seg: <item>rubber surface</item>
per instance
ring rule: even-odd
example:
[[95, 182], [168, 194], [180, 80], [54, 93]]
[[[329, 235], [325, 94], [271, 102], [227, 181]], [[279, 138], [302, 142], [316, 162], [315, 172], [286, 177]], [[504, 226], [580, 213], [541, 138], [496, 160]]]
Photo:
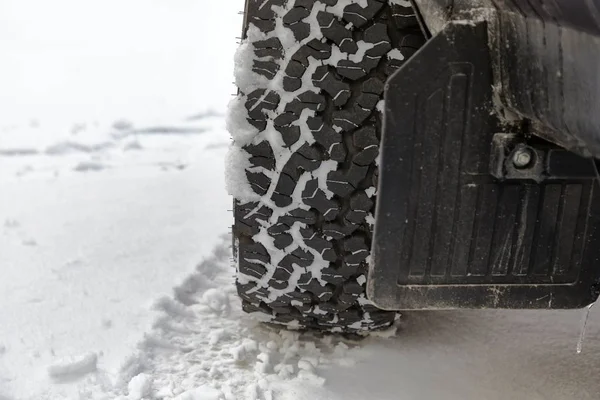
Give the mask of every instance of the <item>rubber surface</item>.
[[[367, 291], [372, 301], [382, 309], [408, 310], [468, 308], [550, 308], [559, 309], [584, 307], [596, 301], [595, 288], [599, 278], [600, 239], [598, 185], [591, 160], [583, 158], [505, 126], [500, 127], [494, 114], [492, 75], [487, 24], [483, 22], [468, 24], [451, 22], [435, 36], [403, 67], [402, 71], [388, 80], [386, 90], [386, 113], [382, 141], [379, 186], [371, 268]], [[527, 162], [518, 164], [517, 154], [530, 155]]]
[[296, 327], [333, 331], [356, 332], [386, 327], [394, 321], [396, 313], [378, 310], [365, 298], [365, 285], [372, 238], [375, 188], [377, 184], [377, 160], [382, 120], [381, 107], [385, 80], [422, 45], [424, 41], [412, 8], [400, 5], [401, 1], [351, 0], [249, 0], [246, 6], [245, 44], [251, 44], [254, 52], [252, 63], [244, 64], [259, 76], [257, 85], [246, 94], [241, 86], [238, 99], [243, 101], [248, 114], [248, 121], [260, 131], [250, 144], [240, 145], [249, 159], [244, 172], [257, 200], [237, 199], [234, 206], [235, 222], [233, 229], [238, 267], [237, 287], [245, 311], [263, 313], [270, 321]]

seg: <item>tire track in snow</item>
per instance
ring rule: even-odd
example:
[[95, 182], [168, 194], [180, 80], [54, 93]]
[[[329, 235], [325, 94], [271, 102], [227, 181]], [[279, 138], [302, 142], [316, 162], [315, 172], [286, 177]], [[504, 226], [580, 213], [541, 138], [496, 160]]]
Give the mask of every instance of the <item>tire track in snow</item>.
[[319, 372], [325, 368], [354, 365], [349, 353], [350, 348], [340, 336], [315, 337], [311, 334], [284, 330], [262, 324], [254, 318], [242, 312], [240, 302], [235, 291], [234, 276], [235, 270], [231, 265], [229, 244], [231, 240], [228, 235], [215, 249], [212, 255], [197, 266], [196, 271], [175, 288], [173, 297], [163, 297], [154, 303], [158, 314], [151, 330], [138, 346], [138, 351], [123, 363], [113, 394], [119, 400], [142, 400], [144, 393], [153, 399], [170, 399], [258, 400], [291, 399], [285, 392], [286, 385], [311, 388], [316, 391], [326, 382]]

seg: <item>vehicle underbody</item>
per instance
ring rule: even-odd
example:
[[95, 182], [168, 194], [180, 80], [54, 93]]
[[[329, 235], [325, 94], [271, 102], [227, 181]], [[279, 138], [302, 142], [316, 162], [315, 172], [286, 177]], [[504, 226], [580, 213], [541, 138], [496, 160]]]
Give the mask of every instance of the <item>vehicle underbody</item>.
[[592, 157], [600, 155], [600, 35], [600, 2], [582, 1], [415, 1], [425, 28], [429, 29], [427, 43], [387, 82], [376, 221], [368, 288], [369, 298], [384, 309], [497, 308], [579, 308], [594, 302], [599, 292], [599, 219], [598, 174]]

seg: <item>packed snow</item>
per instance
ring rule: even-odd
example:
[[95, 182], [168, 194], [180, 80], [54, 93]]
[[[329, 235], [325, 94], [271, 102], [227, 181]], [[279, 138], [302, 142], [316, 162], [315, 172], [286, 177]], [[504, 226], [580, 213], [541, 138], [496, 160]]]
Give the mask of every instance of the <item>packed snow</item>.
[[[282, 330], [243, 314], [235, 290], [229, 231], [232, 200], [224, 189], [226, 156], [231, 142], [223, 117], [232, 92], [233, 59], [241, 18], [235, 15], [244, 2], [192, 0], [117, 1], [41, 0], [7, 0], [0, 2], [0, 49], [3, 59], [0, 80], [0, 246], [0, 400], [153, 400], [285, 400], [432, 399], [463, 400], [530, 399], [537, 400], [598, 399], [600, 395], [600, 307], [591, 308], [581, 353], [576, 353], [584, 311], [462, 311], [405, 313], [391, 330], [359, 340], [337, 336]], [[215, 62], [205, 63], [207, 54], [214, 55]], [[207, 32], [221, 32], [205, 40]]]

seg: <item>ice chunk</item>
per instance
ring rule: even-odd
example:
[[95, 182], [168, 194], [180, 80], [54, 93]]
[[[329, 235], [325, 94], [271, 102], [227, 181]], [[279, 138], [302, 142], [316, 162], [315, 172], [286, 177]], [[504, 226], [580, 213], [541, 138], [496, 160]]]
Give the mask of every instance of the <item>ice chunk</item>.
[[577, 354], [580, 354], [582, 352], [583, 344], [587, 327], [587, 324], [589, 317], [590, 312], [595, 303], [593, 303], [589, 305], [584, 309], [584, 313], [582, 318], [580, 335], [578, 341], [576, 349]]
[[[246, 40], [240, 45], [235, 54], [234, 59], [234, 68], [235, 82], [238, 88], [244, 93], [249, 93], [258, 87], [267, 87], [268, 83], [267, 78], [254, 72], [253, 71], [255, 56], [255, 48], [249, 40]], [[261, 36], [260, 31], [252, 28], [248, 30], [248, 34], [254, 36], [254, 34]], [[256, 33], [257, 30], [260, 33]]]
[[388, 59], [393, 59], [402, 61], [406, 58], [404, 56], [399, 49], [394, 49], [390, 51], [387, 54]]
[[212, 310], [219, 313], [224, 314], [228, 314], [230, 306], [228, 295], [217, 289], [213, 288], [208, 290], [203, 294], [202, 298], [205, 304]]
[[132, 378], [128, 385], [128, 400], [141, 400], [149, 395], [151, 390], [152, 382], [151, 378], [148, 374], [142, 373]]
[[248, 112], [245, 106], [246, 96], [237, 96], [230, 101], [228, 107], [226, 124], [226, 128], [237, 145], [242, 146], [249, 144], [259, 132], [257, 128], [252, 125], [248, 122]]
[[260, 196], [253, 191], [248, 181], [245, 171], [251, 167], [249, 160], [250, 154], [237, 146], [233, 145], [232, 144], [226, 157], [226, 162], [225, 177], [227, 192], [239, 201], [244, 202], [256, 201], [260, 200]]
[[223, 400], [222, 392], [218, 391], [211, 387], [205, 385], [192, 390], [189, 390], [177, 396], [174, 400]]

